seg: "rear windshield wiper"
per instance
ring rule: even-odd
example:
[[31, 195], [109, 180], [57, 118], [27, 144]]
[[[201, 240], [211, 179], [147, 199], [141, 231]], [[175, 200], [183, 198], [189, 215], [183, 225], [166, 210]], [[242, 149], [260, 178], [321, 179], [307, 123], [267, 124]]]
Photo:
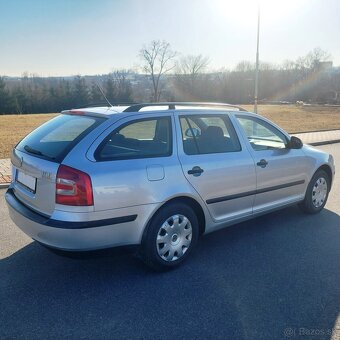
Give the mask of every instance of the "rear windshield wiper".
[[35, 149], [30, 147], [31, 146], [25, 145], [24, 148], [26, 151], [32, 154], [33, 154], [44, 157], [51, 159], [55, 159], [55, 157], [51, 157], [42, 153], [41, 151]]
[[34, 149], [27, 145], [25, 145], [24, 148], [27, 152], [38, 155], [43, 156], [42, 152], [38, 150]]

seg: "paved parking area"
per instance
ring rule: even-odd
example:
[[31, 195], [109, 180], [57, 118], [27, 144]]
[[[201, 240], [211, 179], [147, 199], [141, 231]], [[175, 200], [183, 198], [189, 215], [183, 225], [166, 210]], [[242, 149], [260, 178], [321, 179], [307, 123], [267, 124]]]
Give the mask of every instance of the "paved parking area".
[[7, 183], [11, 181], [11, 167], [10, 160], [8, 159], [0, 159], [0, 184], [2, 184]]
[[[49, 251], [27, 237], [10, 221], [3, 197], [5, 190], [0, 190], [0, 338], [98, 338], [123, 338], [168, 339], [173, 338], [222, 339], [283, 339], [287, 338], [340, 339], [340, 180], [338, 175], [324, 212], [314, 216], [302, 214], [297, 207], [292, 207], [225, 229], [202, 238], [192, 256], [182, 267], [169, 272], [158, 274], [151, 272], [127, 249], [114, 249], [74, 258], [63, 258]], [[334, 154], [338, 170], [340, 167], [340, 143], [321, 147]]]
[[297, 134], [292, 134], [300, 138], [304, 143], [314, 145], [320, 145], [326, 141], [332, 143], [336, 142], [340, 142], [340, 130], [332, 130], [328, 131], [325, 131], [309, 132]]

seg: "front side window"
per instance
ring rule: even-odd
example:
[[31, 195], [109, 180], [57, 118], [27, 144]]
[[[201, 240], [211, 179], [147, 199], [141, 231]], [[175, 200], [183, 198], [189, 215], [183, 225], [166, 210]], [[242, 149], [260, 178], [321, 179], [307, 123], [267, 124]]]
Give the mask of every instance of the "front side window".
[[109, 135], [99, 147], [95, 153], [95, 158], [98, 160], [107, 160], [130, 159], [156, 157], [170, 156], [172, 152], [172, 145], [171, 122], [170, 117], [160, 117], [162, 118], [145, 119], [137, 120], [130, 122], [115, 130]]
[[255, 118], [256, 117], [236, 116], [253, 149], [256, 151], [275, 149], [282, 149], [286, 148], [287, 140], [286, 136], [272, 125], [262, 120]]
[[229, 119], [226, 115], [192, 115], [188, 116], [181, 116], [180, 119], [182, 134], [182, 139], [184, 152], [189, 155], [204, 154], [233, 152], [240, 151], [241, 147], [235, 131]]

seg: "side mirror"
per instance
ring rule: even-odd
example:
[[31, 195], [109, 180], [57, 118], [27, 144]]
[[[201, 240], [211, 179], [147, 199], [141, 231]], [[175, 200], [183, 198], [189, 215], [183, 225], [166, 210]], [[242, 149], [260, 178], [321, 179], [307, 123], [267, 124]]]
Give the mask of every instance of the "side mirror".
[[185, 136], [188, 137], [193, 138], [191, 137], [196, 137], [200, 136], [200, 131], [196, 128], [188, 128], [185, 132]]
[[291, 149], [301, 149], [303, 146], [303, 142], [298, 137], [292, 136], [290, 140], [287, 145], [288, 148]]

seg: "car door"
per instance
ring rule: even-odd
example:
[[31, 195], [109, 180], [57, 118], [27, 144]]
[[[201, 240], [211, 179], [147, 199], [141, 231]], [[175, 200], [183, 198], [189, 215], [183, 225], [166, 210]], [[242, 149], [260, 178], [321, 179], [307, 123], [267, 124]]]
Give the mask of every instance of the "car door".
[[256, 176], [254, 162], [248, 150], [240, 141], [227, 113], [205, 112], [203, 113], [175, 112], [178, 143], [178, 154], [184, 175], [206, 204], [210, 213], [215, 221], [233, 220], [237, 218], [251, 215], [256, 185]]
[[301, 200], [304, 196], [308, 180], [307, 175], [307, 165], [303, 151], [300, 149], [291, 149], [287, 147], [288, 143], [289, 137], [268, 121], [259, 117], [243, 114], [237, 114], [236, 118], [239, 124], [240, 129], [243, 133], [245, 139], [248, 143], [248, 147], [253, 157], [256, 167], [256, 174], [257, 180], [256, 195], [253, 210], [255, 213], [270, 209]]

